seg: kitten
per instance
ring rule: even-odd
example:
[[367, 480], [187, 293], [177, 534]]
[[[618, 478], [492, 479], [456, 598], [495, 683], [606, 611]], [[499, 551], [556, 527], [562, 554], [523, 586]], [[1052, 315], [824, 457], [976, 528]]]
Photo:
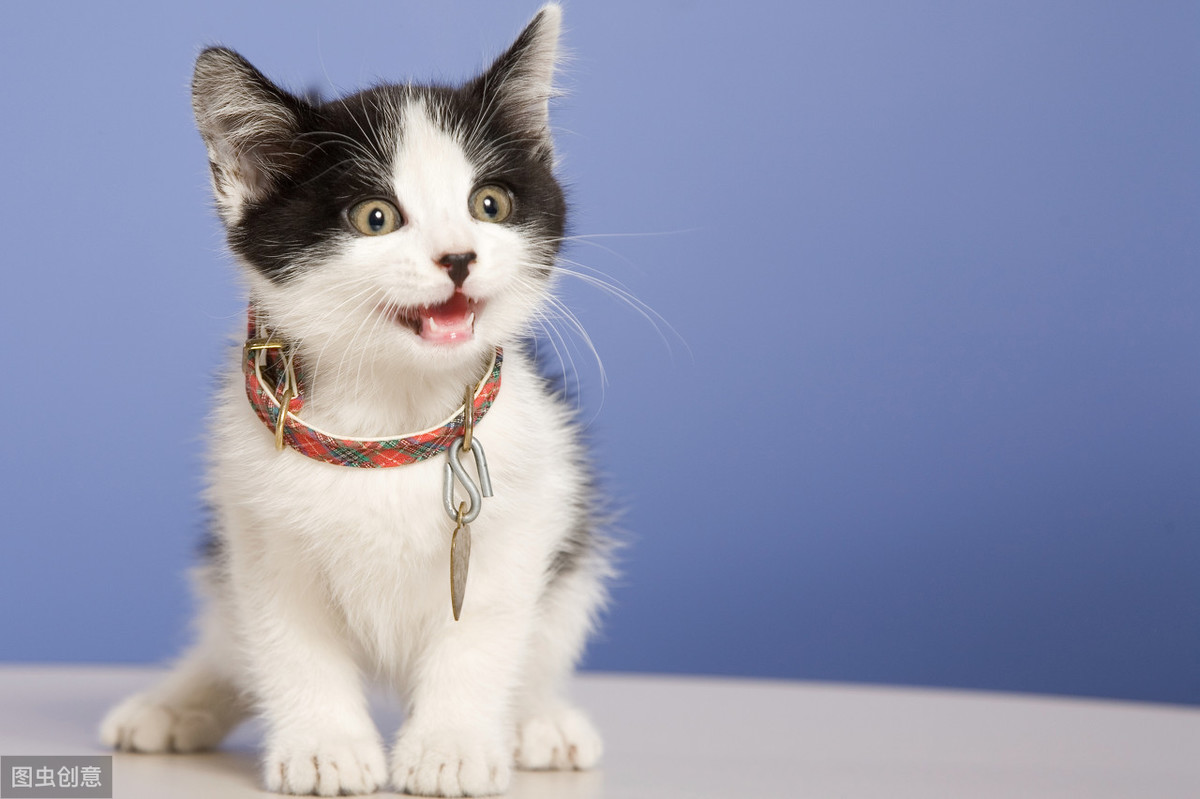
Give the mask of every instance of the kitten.
[[[555, 175], [548, 117], [561, 12], [547, 4], [493, 66], [460, 88], [384, 85], [330, 102], [290, 95], [229, 49], [209, 48], [198, 57], [193, 84], [193, 108], [209, 154], [217, 208], [250, 294], [252, 346], [231, 351], [213, 422], [209, 498], [215, 514], [214, 538], [198, 580], [203, 600], [196, 643], [162, 683], [112, 709], [100, 729], [105, 743], [124, 750], [184, 752], [213, 747], [245, 716], [257, 711], [267, 723], [262, 772], [272, 792], [361, 795], [385, 786], [421, 795], [478, 795], [504, 792], [513, 766], [535, 769], [587, 768], [598, 762], [602, 741], [587, 718], [563, 699], [564, 686], [605, 597], [606, 545], [594, 528], [594, 505], [583, 450], [569, 410], [538, 373], [525, 344], [532, 322], [549, 298], [567, 210]], [[409, 712], [388, 759], [368, 711], [362, 681], [378, 675], [399, 690]], [[350, 452], [322, 437], [384, 439], [431, 429], [420, 441], [352, 442]], [[485, 466], [495, 496], [467, 496], [485, 477]], [[466, 432], [466, 392], [472, 392], [473, 432]], [[455, 440], [459, 469], [451, 472], [446, 444]], [[450, 587], [452, 532], [459, 583]]]

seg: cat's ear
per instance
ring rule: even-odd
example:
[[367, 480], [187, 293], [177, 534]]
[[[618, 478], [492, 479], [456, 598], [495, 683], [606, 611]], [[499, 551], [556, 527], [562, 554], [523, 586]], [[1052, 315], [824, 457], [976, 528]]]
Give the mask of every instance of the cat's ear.
[[475, 80], [484, 94], [495, 98], [511, 123], [524, 133], [541, 139], [548, 149], [550, 140], [549, 117], [549, 101], [556, 94], [553, 84], [554, 73], [559, 56], [559, 41], [562, 11], [557, 4], [552, 3], [544, 6], [530, 22], [507, 51], [496, 60], [483, 75]]
[[298, 159], [297, 136], [300, 132], [306, 104], [275, 85], [236, 52], [225, 48], [215, 47], [204, 50], [197, 59], [192, 84], [192, 101], [197, 124], [206, 144], [218, 208], [227, 224], [237, 223], [247, 204], [264, 198], [280, 178], [290, 170]]

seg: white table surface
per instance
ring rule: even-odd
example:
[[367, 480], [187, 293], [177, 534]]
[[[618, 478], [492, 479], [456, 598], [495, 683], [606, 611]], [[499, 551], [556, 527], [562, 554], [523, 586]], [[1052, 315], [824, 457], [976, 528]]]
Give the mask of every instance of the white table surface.
[[[606, 737], [606, 756], [600, 769], [587, 773], [516, 773], [508, 796], [518, 799], [634, 799], [808, 797], [859, 799], [987, 799], [991, 797], [1103, 799], [1110, 797], [1164, 799], [1200, 797], [1200, 708], [950, 691], [884, 688], [812, 683], [590, 674], [577, 677], [573, 695], [592, 715]], [[105, 754], [96, 741], [96, 727], [104, 709], [125, 695], [148, 684], [162, 672], [152, 668], [0, 665], [0, 755]], [[259, 789], [255, 750], [259, 738], [254, 723], [241, 727], [218, 752], [196, 755], [117, 754], [114, 761], [114, 799], [228, 799], [269, 796]], [[385, 699], [375, 702], [375, 716], [389, 740], [401, 716]]]

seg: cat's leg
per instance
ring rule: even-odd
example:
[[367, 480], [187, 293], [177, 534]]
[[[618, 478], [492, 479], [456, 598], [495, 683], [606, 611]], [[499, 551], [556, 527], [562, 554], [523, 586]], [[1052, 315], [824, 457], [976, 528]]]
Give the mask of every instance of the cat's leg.
[[[233, 647], [228, 616], [218, 602], [207, 601], [199, 619], [199, 638], [163, 681], [146, 691], [129, 697], [109, 711], [100, 726], [100, 739], [105, 745], [122, 750], [144, 752], [190, 752], [213, 748], [249, 713], [249, 704], [239, 688], [236, 670], [237, 657]], [[211, 566], [201, 571], [198, 582], [205, 584], [211, 580]]]
[[473, 585], [460, 621], [446, 621], [432, 633], [409, 678], [409, 718], [398, 734], [392, 757], [392, 785], [401, 792], [432, 796], [477, 796], [503, 793], [510, 783], [513, 750], [512, 701], [527, 645], [531, 615], [530, 608], [499, 610], [481, 595], [478, 585]]
[[598, 577], [583, 567], [568, 573], [555, 575], [541, 600], [540, 623], [533, 637], [518, 698], [515, 759], [518, 768], [532, 770], [559, 769], [588, 769], [598, 764], [603, 748], [601, 737], [588, 717], [566, 699], [566, 687], [587, 636], [593, 626], [596, 609], [602, 603], [603, 591]]
[[387, 766], [381, 738], [369, 714], [358, 667], [341, 631], [342, 622], [317, 571], [301, 545], [285, 532], [272, 536], [264, 535], [232, 552], [230, 581], [237, 599], [239, 626], [248, 664], [248, 680], [267, 727], [262, 765], [266, 789], [280, 793], [332, 795], [373, 793], [387, 778]]

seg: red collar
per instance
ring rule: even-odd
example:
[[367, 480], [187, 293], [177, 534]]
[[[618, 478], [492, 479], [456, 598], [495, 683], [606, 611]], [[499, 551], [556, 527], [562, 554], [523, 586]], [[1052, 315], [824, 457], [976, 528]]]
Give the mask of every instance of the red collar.
[[[294, 359], [286, 343], [280, 340], [260, 337], [253, 308], [249, 315], [248, 338], [244, 349], [243, 368], [247, 397], [260, 419], [275, 434], [277, 447], [281, 449], [286, 445], [311, 458], [337, 465], [367, 468], [379, 468], [405, 465], [424, 460], [446, 451], [454, 441], [464, 436], [465, 402], [443, 424], [420, 432], [380, 438], [357, 438], [334, 436], [307, 423], [299, 415], [303, 406], [303, 394]], [[472, 394], [473, 417], [476, 423], [487, 413], [499, 392], [501, 381], [502, 349], [497, 346], [489, 369]], [[268, 389], [264, 373], [277, 375], [275, 391]], [[280, 407], [287, 407], [281, 419]]]

